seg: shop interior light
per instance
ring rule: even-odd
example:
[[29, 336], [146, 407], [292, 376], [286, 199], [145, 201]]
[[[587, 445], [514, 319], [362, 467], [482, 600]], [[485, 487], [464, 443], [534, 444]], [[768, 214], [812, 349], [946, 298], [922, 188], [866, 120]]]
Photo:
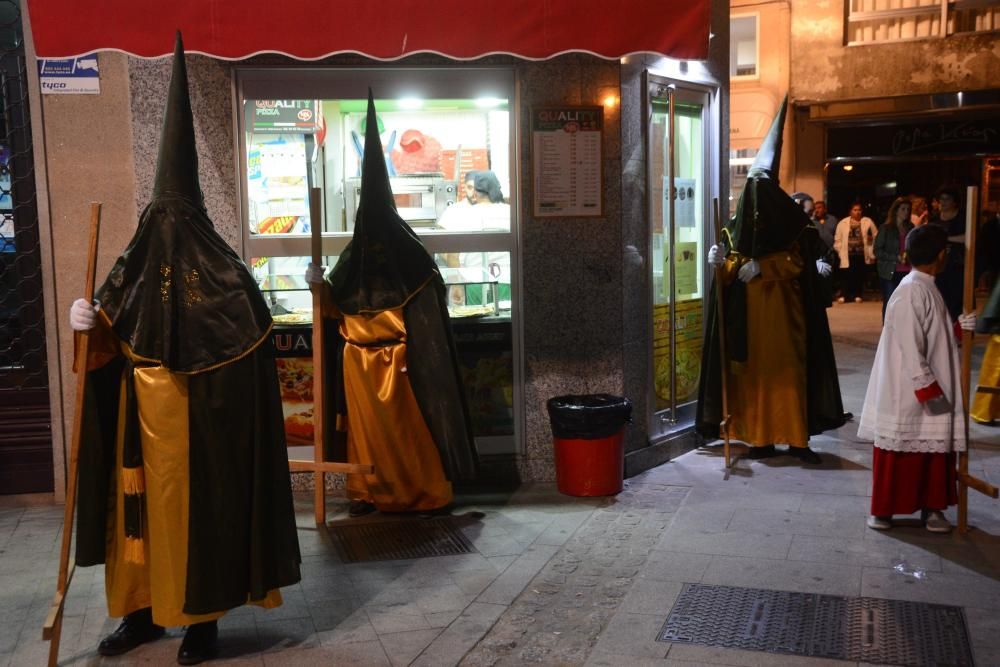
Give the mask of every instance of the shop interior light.
[[607, 108], [613, 108], [619, 105], [620, 99], [617, 95], [608, 95], [603, 98], [603, 105]]
[[850, 164], [846, 164], [844, 165], [843, 166], [843, 170], [849, 172], [853, 170], [854, 166]]
[[398, 102], [400, 108], [408, 110], [414, 110], [422, 108], [424, 105], [424, 100], [418, 98], [411, 97], [407, 98], [401, 98]]
[[494, 97], [480, 97], [475, 99], [475, 105], [480, 108], [494, 108], [500, 106], [506, 102], [506, 100]]

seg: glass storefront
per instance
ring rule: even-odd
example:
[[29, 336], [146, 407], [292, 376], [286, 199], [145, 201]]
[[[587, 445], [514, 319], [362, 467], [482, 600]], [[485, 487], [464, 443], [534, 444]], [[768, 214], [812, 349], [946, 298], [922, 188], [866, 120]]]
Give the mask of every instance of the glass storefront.
[[[239, 152], [243, 169], [244, 254], [270, 305], [278, 328], [308, 327], [312, 318], [310, 293], [304, 279], [310, 251], [310, 234], [315, 224], [322, 230], [324, 265], [333, 266], [352, 235], [361, 186], [368, 85], [373, 90], [382, 149], [398, 211], [435, 258], [445, 280], [450, 311], [480, 454], [515, 454], [515, 431], [519, 365], [514, 363], [518, 346], [516, 260], [516, 186], [512, 164], [514, 74], [509, 70], [378, 70], [243, 70], [238, 73], [242, 107]], [[310, 412], [311, 406], [294, 387], [305, 362], [279, 363], [288, 416]], [[322, 210], [315, 221], [309, 210], [308, 193], [312, 187], [322, 188]]]
[[650, 429], [650, 439], [690, 426], [693, 419], [702, 358], [706, 241], [711, 218], [712, 176], [708, 147], [712, 145], [709, 120], [710, 96], [708, 92], [678, 84], [656, 81], [651, 77], [650, 85], [649, 168], [652, 308], [650, 402], [653, 411]]

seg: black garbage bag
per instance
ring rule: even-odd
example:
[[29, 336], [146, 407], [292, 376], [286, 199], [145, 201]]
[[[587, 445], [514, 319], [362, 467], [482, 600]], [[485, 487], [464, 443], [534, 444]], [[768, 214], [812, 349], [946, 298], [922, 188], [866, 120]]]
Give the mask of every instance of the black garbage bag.
[[546, 402], [553, 434], [556, 438], [575, 439], [599, 439], [612, 436], [619, 432], [625, 424], [631, 421], [632, 404], [627, 398], [606, 394], [590, 394], [588, 395], [569, 395], [553, 397]]

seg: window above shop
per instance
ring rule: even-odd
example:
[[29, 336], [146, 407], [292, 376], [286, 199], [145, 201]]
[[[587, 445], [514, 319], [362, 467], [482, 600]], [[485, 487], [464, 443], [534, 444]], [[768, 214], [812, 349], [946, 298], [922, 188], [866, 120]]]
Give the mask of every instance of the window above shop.
[[850, 45], [878, 44], [1000, 30], [1000, 0], [888, 0], [876, 4], [875, 0], [845, 0], [847, 5], [845, 31], [845, 44]]
[[759, 75], [758, 67], [759, 59], [758, 32], [759, 16], [755, 14], [747, 14], [743, 15], [732, 15], [730, 21], [730, 79], [757, 79]]

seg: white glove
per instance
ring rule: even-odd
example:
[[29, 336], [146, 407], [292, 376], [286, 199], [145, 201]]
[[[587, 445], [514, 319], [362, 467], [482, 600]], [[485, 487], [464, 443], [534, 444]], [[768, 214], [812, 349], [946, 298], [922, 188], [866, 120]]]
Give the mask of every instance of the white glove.
[[958, 322], [961, 329], [965, 331], [974, 331], [976, 326], [977, 317], [975, 312], [958, 315]]
[[816, 267], [818, 272], [820, 276], [825, 277], [829, 276], [832, 272], [832, 266], [828, 263], [821, 259], [816, 259]]
[[310, 262], [305, 273], [305, 281], [311, 285], [316, 284], [320, 284], [324, 282], [325, 268], [327, 267], [315, 265], [314, 263]]
[[738, 274], [738, 279], [745, 283], [747, 283], [760, 274], [760, 264], [755, 260], [750, 260], [739, 269]]
[[75, 331], [88, 331], [94, 328], [97, 318], [97, 311], [99, 307], [99, 303], [95, 302], [94, 304], [88, 303], [84, 298], [77, 298], [71, 306], [69, 316], [69, 321], [71, 328]]
[[725, 258], [718, 245], [713, 245], [709, 251], [707, 260], [709, 264], [715, 267], [720, 266], [725, 263]]

